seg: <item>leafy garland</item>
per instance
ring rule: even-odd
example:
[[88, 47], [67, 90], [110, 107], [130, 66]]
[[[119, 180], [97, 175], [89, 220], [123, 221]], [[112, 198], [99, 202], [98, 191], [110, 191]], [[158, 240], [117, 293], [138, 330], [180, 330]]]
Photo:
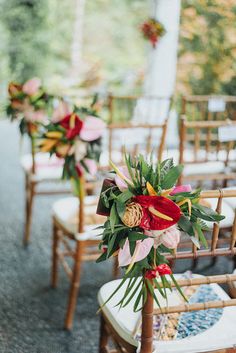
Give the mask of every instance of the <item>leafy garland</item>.
[[[181, 294], [185, 298], [174, 277], [163, 253], [172, 253], [180, 240], [180, 231], [187, 233], [194, 244], [200, 249], [201, 243], [207, 248], [207, 243], [203, 231], [209, 229], [204, 221], [213, 222], [220, 222], [224, 217], [199, 202], [200, 190], [192, 191], [190, 185], [174, 186], [183, 170], [183, 165], [174, 166], [172, 158], [156, 164], [147, 162], [141, 155], [133, 159], [129, 156], [125, 156], [126, 166], [119, 169], [111, 162], [115, 175], [114, 179], [105, 179], [103, 185], [97, 210], [98, 214], [107, 216], [107, 220], [102, 227], [102, 240], [99, 246], [103, 253], [96, 261], [101, 262], [117, 255], [119, 264], [126, 272], [119, 286], [106, 301], [109, 301], [113, 296], [126, 282], [127, 286], [123, 297], [118, 304], [121, 307], [125, 307], [135, 295], [134, 311], [140, 311], [147, 298], [147, 291], [150, 292], [158, 306], [160, 305], [153, 288], [153, 284], [163, 298], [167, 298], [166, 293], [167, 288], [172, 289], [166, 274], [170, 277]], [[159, 276], [162, 284], [157, 280]]]
[[144, 22], [141, 27], [141, 30], [143, 34], [144, 38], [145, 38], [150, 41], [153, 47], [154, 48], [155, 48], [158, 41], [166, 32], [166, 31], [162, 23], [157, 20], [153, 18], [150, 18]]
[[80, 181], [84, 174], [88, 173], [93, 176], [97, 173], [97, 163], [99, 160], [101, 152], [101, 137], [105, 128], [105, 124], [98, 115], [94, 107], [96, 103], [96, 99], [94, 99], [90, 108], [73, 106], [71, 109], [65, 102], [61, 101], [54, 114], [51, 122], [44, 127], [39, 137], [38, 147], [41, 152], [49, 152], [51, 156], [54, 154], [59, 158], [64, 159], [63, 171], [62, 178], [72, 181], [75, 193], [78, 195], [80, 191]]

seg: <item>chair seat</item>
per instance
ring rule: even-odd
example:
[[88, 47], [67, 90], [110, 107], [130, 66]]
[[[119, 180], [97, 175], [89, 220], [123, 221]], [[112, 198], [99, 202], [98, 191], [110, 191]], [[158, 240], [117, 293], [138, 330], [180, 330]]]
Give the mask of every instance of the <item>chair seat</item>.
[[[217, 322], [212, 326], [199, 334], [181, 339], [177, 339], [165, 341], [154, 341], [154, 352], [159, 353], [189, 353], [204, 352], [231, 347], [236, 344], [236, 337], [235, 333], [236, 321], [236, 307], [227, 307], [224, 308], [221, 316]], [[139, 352], [139, 341], [135, 338], [133, 333], [135, 330], [141, 314], [140, 312], [134, 313], [133, 307], [136, 297], [136, 295], [125, 308], [120, 309], [116, 306], [124, 292], [126, 286], [123, 286], [114, 296], [102, 309], [103, 312], [111, 325], [119, 335], [119, 336], [132, 345], [137, 347], [137, 352]], [[112, 294], [119, 284], [121, 280], [115, 280], [104, 285], [99, 291], [98, 296], [99, 305], [102, 306], [109, 296], [111, 294]], [[225, 291], [217, 284], [210, 284], [217, 297], [224, 301], [230, 298]], [[171, 300], [168, 300], [170, 306], [174, 305], [178, 305], [177, 293]], [[181, 275], [174, 275], [177, 278]], [[158, 291], [157, 293], [158, 298], [160, 297]], [[163, 302], [161, 305], [165, 305]], [[206, 321], [208, 319], [206, 315]]]
[[184, 168], [184, 176], [200, 175], [203, 174], [207, 176], [207, 174], [213, 175], [212, 174], [224, 173], [225, 171], [225, 166], [223, 162], [217, 161], [211, 161], [213, 162], [198, 163], [190, 164], [186, 164]]
[[[62, 174], [63, 160], [58, 158], [55, 156], [51, 156], [47, 153], [36, 153], [35, 158], [36, 169], [35, 173], [33, 177], [35, 181], [50, 180], [61, 180]], [[25, 173], [29, 174], [31, 173], [32, 165], [32, 155], [30, 154], [26, 154], [21, 157], [21, 158], [20, 162], [22, 167], [25, 172]]]
[[[225, 202], [232, 208], [235, 213], [236, 209], [236, 199], [235, 197], [231, 197], [229, 198], [225, 198]], [[234, 187], [224, 188], [227, 190], [236, 190], [236, 189], [235, 185]]]
[[[222, 209], [221, 214], [225, 216], [225, 220], [224, 218], [219, 224], [221, 229], [226, 228], [232, 227], [234, 220], [235, 212], [233, 206], [227, 201], [231, 199], [230, 198], [226, 198], [222, 200]], [[206, 202], [209, 203], [209, 207], [211, 204], [211, 208], [215, 210], [217, 205], [218, 199], [212, 198], [214, 199], [205, 199]], [[206, 222], [209, 228], [212, 229], [213, 227], [213, 223], [211, 222]], [[232, 197], [232, 201], [235, 201], [234, 197], [233, 199]]]
[[106, 217], [96, 215], [97, 201], [98, 201], [96, 196], [87, 196], [85, 199], [85, 231], [81, 234], [77, 234], [78, 228], [78, 209], [79, 201], [77, 197], [68, 197], [57, 200], [53, 205], [52, 208], [53, 215], [58, 223], [70, 233], [76, 235], [76, 239], [97, 239], [97, 235], [101, 233], [101, 230], [94, 230], [97, 226], [104, 223]]

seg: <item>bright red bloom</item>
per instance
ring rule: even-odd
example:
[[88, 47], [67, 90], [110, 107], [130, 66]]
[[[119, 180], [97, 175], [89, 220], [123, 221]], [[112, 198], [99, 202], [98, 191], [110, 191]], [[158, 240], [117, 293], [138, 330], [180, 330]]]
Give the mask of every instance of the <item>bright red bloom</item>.
[[168, 275], [172, 274], [172, 271], [170, 267], [166, 264], [162, 264], [158, 266], [157, 266], [155, 270], [159, 273], [160, 276], [167, 275]]
[[162, 196], [150, 196], [141, 195], [134, 197], [134, 202], [138, 203], [142, 206], [143, 216], [141, 220], [140, 227], [146, 230], [163, 230], [170, 227], [178, 222], [179, 218], [180, 220], [181, 212], [179, 206], [175, 204], [172, 200]]
[[161, 276], [168, 275], [172, 274], [172, 271], [170, 267], [166, 264], [163, 264], [156, 266], [156, 268], [149, 270], [148, 269], [145, 273], [145, 278], [151, 280], [157, 277], [157, 274]]
[[67, 130], [66, 134], [66, 138], [70, 139], [68, 140], [72, 139], [79, 134], [83, 126], [83, 122], [79, 117], [79, 116], [73, 113], [65, 116], [65, 117], [58, 123]]
[[145, 273], [145, 278], [151, 280], [155, 278], [156, 278], [157, 274], [157, 271], [154, 269], [150, 270], [147, 270]]

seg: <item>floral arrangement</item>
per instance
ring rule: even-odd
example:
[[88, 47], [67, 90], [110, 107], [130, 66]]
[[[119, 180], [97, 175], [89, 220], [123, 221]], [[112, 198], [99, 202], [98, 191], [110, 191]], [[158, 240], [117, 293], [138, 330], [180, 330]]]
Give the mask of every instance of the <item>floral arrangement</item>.
[[97, 164], [101, 151], [101, 137], [104, 131], [106, 124], [96, 115], [96, 111], [93, 108], [93, 103], [90, 109], [82, 107], [79, 108], [75, 106], [71, 110], [67, 103], [61, 100], [53, 113], [52, 118], [50, 123], [44, 127], [44, 130], [40, 137], [39, 146], [41, 152], [48, 152], [64, 159], [63, 175], [63, 179], [70, 179], [74, 181], [77, 188], [79, 181], [86, 171], [93, 176], [97, 173]]
[[33, 78], [22, 84], [11, 82], [8, 87], [9, 99], [9, 103], [6, 108], [7, 115], [11, 117], [12, 120], [19, 119], [20, 123], [19, 127], [22, 134], [27, 132], [30, 136], [37, 131], [37, 127], [38, 123], [43, 123], [47, 120], [47, 115], [46, 111], [51, 98], [45, 91], [42, 86], [41, 80], [38, 78]]
[[[204, 221], [217, 222], [225, 217], [217, 213], [199, 201], [200, 190], [192, 191], [191, 185], [175, 186], [175, 185], [184, 167], [180, 165], [174, 166], [172, 158], [159, 163], [155, 166], [147, 161], [141, 155], [134, 159], [129, 156], [125, 156], [126, 166], [118, 168], [111, 162], [115, 175], [113, 179], [105, 179], [103, 185], [97, 210], [98, 214], [107, 216], [107, 220], [102, 227], [102, 239], [100, 246], [102, 253], [97, 262], [104, 261], [113, 256], [118, 256], [119, 266], [125, 270], [124, 277], [116, 291], [109, 297], [108, 302], [126, 281], [127, 285], [124, 296], [119, 304], [122, 308], [128, 304], [132, 298], [136, 294], [134, 306], [135, 311], [140, 310], [147, 297], [147, 291], [149, 291], [158, 305], [160, 305], [153, 289], [153, 284], [161, 294], [166, 299], [166, 288], [172, 289], [167, 276], [168, 274], [184, 298], [164, 254], [174, 252], [180, 240], [181, 232], [188, 234], [194, 244], [199, 248], [202, 244], [207, 248], [207, 243], [203, 231], [209, 229]], [[158, 278], [163, 282], [161, 287]]]
[[151, 43], [153, 47], [154, 48], [155, 48], [158, 41], [166, 32], [166, 31], [163, 25], [157, 20], [153, 18], [150, 18], [144, 22], [141, 27], [141, 30], [143, 34], [144, 38], [148, 39]]

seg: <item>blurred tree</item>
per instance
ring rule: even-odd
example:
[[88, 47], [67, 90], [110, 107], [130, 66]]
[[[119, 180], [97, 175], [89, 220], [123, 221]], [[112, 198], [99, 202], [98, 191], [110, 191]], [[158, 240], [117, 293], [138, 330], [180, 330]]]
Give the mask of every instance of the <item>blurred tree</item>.
[[235, 47], [236, 29], [236, 0], [182, 0], [182, 9], [178, 71], [177, 90], [183, 93], [204, 94], [219, 93], [224, 94], [236, 94], [234, 89], [236, 78], [235, 74], [236, 68], [236, 51]]
[[50, 44], [48, 40], [48, 28], [47, 17], [48, 9], [47, 0], [1, 0], [2, 4], [1, 9], [1, 20], [6, 30], [7, 40], [6, 50], [8, 58], [9, 67], [12, 77], [19, 80], [25, 80], [34, 75], [42, 76], [45, 75], [45, 63], [47, 62], [50, 51]]

